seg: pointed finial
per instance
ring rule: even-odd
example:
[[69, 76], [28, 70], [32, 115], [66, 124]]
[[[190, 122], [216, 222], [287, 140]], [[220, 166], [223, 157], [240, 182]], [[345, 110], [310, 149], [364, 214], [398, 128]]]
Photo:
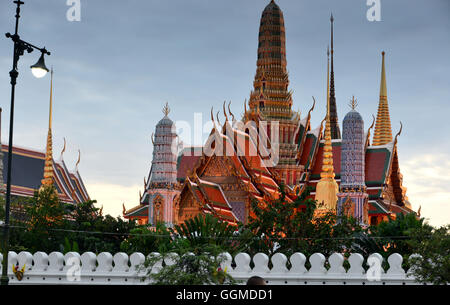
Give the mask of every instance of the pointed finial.
[[221, 126], [221, 125], [218, 115], [220, 112], [221, 111], [217, 111], [216, 116], [217, 121], [219, 126]]
[[372, 124], [370, 125], [369, 130], [372, 129], [375, 123], [375, 115], [372, 114], [373, 120], [372, 119]]
[[50, 98], [49, 115], [49, 129], [53, 128], [52, 127], [52, 97], [53, 79], [53, 75], [54, 71], [52, 66], [51, 71], [51, 79], [50, 94]]
[[315, 100], [314, 96], [312, 96], [313, 100], [313, 104], [311, 108], [308, 113], [308, 118], [313, 110], [314, 110], [316, 101]]
[[370, 145], [371, 130], [374, 126], [375, 122], [375, 116], [372, 114], [373, 119], [371, 124], [367, 131], [366, 140], [365, 148], [366, 147]]
[[232, 113], [230, 108], [231, 102], [231, 100], [228, 105], [228, 109], [230, 116], [232, 116], [233, 123], [235, 121], [235, 117], [233, 113]]
[[353, 109], [351, 110], [355, 110], [355, 108], [356, 108], [358, 104], [357, 101], [353, 95], [351, 102], [350, 100], [349, 106]]
[[66, 141], [65, 137], [63, 138], [64, 142], [63, 148], [60, 155], [60, 158], [62, 161], [63, 157], [63, 153], [65, 152], [66, 148]]
[[211, 120], [215, 126], [215, 123], [213, 113], [213, 107], [211, 107]]
[[165, 106], [163, 108], [163, 112], [165, 116], [169, 116], [168, 115], [170, 112], [170, 107], [168, 106], [168, 102], [166, 102]]
[[226, 120], [225, 122], [229, 121], [228, 120], [228, 118], [225, 107], [226, 101], [224, 101], [223, 104], [223, 110]]
[[324, 131], [323, 125], [324, 121], [325, 123], [327, 119], [327, 116], [325, 116], [321, 122], [320, 125], [320, 130], [321, 130], [320, 134], [322, 134], [323, 129]]
[[331, 14], [330, 20], [331, 24], [331, 53], [333, 56], [333, 26], [334, 18], [332, 12]]
[[330, 114], [330, 84], [329, 77], [330, 79], [329, 66], [329, 56], [330, 54], [329, 49], [329, 45], [327, 48], [327, 98], [327, 107], [326, 112], [328, 117]]
[[81, 154], [80, 150], [78, 150], [78, 159], [76, 163], [76, 167], [77, 169], [80, 162]]
[[382, 51], [382, 70], [381, 75], [380, 92], [380, 97], [387, 97], [386, 81], [385, 64], [385, 53], [386, 52]]
[[126, 209], [124, 203], [122, 203], [123, 213], [124, 216], [126, 213]]
[[400, 120], [400, 129], [398, 133], [396, 135], [394, 139], [394, 143], [397, 143], [397, 139], [399, 135], [400, 137], [402, 130], [402, 123]]

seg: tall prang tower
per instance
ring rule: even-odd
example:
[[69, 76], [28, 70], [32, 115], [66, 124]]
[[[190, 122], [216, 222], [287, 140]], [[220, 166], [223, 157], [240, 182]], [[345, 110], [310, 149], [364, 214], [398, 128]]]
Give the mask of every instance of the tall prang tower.
[[153, 157], [150, 171], [148, 181], [145, 181], [145, 191], [141, 199], [141, 204], [147, 201], [148, 205], [148, 222], [155, 225], [159, 222], [163, 222], [170, 226], [174, 223], [173, 215], [174, 207], [174, 201], [176, 197], [180, 192], [180, 186], [177, 180], [177, 151], [178, 147], [177, 142], [177, 136], [174, 122], [168, 116], [170, 110], [167, 102], [163, 110], [164, 116], [157, 124], [154, 136], [152, 134], [153, 150]]
[[364, 123], [361, 115], [355, 110], [357, 103], [353, 96], [351, 104], [352, 110], [348, 112], [343, 121], [343, 129], [341, 155], [341, 172], [340, 193], [337, 194], [338, 200], [338, 215], [343, 215], [355, 217], [361, 224], [369, 224], [368, 213], [369, 206], [368, 199], [368, 195], [366, 191], [365, 176], [365, 146]]
[[289, 80], [287, 71], [285, 30], [283, 14], [278, 5], [272, 0], [265, 8], [262, 14], [259, 31], [257, 62], [257, 68], [253, 85], [253, 90], [250, 94], [249, 105], [250, 110], [245, 113], [244, 121], [254, 120], [255, 122], [266, 121], [268, 125], [267, 130], [268, 136], [270, 133], [270, 126], [272, 121], [277, 121], [279, 125], [279, 159], [278, 163], [275, 167], [275, 171], [285, 184], [290, 185], [295, 185], [298, 181], [301, 171], [296, 164], [296, 157], [297, 145], [295, 142], [295, 133], [300, 117], [298, 113], [292, 110], [292, 91], [288, 90]]

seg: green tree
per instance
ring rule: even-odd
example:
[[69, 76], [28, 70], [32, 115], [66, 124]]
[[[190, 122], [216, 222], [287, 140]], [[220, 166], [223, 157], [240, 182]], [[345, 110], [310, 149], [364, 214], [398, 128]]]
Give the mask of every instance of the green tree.
[[167, 228], [164, 223], [158, 223], [155, 228], [148, 226], [139, 226], [130, 230], [129, 237], [122, 241], [120, 247], [121, 251], [125, 252], [129, 254], [135, 252], [139, 252], [147, 254], [153, 252], [166, 252], [172, 248], [171, 244], [172, 240], [171, 233]]
[[[122, 242], [128, 238], [128, 233], [136, 227], [135, 221], [124, 221], [119, 218], [115, 218], [109, 215], [104, 216], [100, 214], [99, 209], [95, 207], [95, 199], [72, 206], [70, 213], [70, 219], [67, 223], [67, 228], [69, 232], [66, 237], [69, 239], [69, 244], [75, 243], [81, 252], [91, 251], [95, 253], [106, 252], [116, 253], [120, 251]], [[67, 244], [65, 243], [60, 246], [63, 247]]]
[[405, 262], [407, 257], [416, 251], [416, 247], [423, 240], [419, 240], [420, 236], [426, 236], [431, 235], [433, 227], [426, 223], [424, 218], [418, 219], [414, 213], [404, 215], [402, 214], [398, 214], [395, 219], [390, 219], [375, 226], [370, 227], [368, 231], [368, 237], [364, 240], [356, 240], [357, 248], [361, 250], [363, 254], [369, 254], [374, 252], [378, 252], [387, 258], [389, 256], [394, 253], [398, 253], [404, 256]]
[[[24, 198], [15, 196], [11, 196], [10, 209], [10, 218], [9, 225], [10, 223], [9, 236], [9, 250], [17, 252], [29, 250], [23, 245], [23, 237], [27, 231], [25, 227], [26, 220], [28, 219], [26, 211], [26, 207], [31, 204], [31, 198]], [[4, 222], [5, 216], [5, 199], [4, 194], [0, 194], [0, 220]], [[3, 229], [1, 229], [0, 234], [2, 242], [0, 244], [0, 248], [3, 252]]]
[[423, 230], [416, 230], [412, 235], [413, 239], [409, 242], [414, 248], [414, 253], [419, 255], [412, 257], [410, 262], [413, 269], [413, 274], [418, 281], [422, 283], [431, 283], [437, 285], [450, 283], [450, 225], [447, 225], [434, 230], [430, 233]]
[[66, 226], [66, 219], [63, 217], [68, 213], [67, 206], [60, 201], [54, 186], [46, 186], [37, 191], [36, 191], [29, 205], [25, 208], [28, 219], [22, 225], [26, 225], [26, 230], [23, 235], [22, 245], [32, 253], [39, 251], [49, 252], [57, 250], [64, 239], [64, 232], [62, 231]]
[[290, 202], [286, 199], [284, 187], [280, 188], [281, 195], [279, 199], [268, 202], [262, 205], [256, 201], [252, 202], [252, 209], [256, 217], [250, 217], [247, 228], [253, 232], [255, 237], [248, 246], [247, 250], [252, 254], [256, 252], [263, 252], [271, 255], [277, 252], [281, 252], [289, 256], [295, 252], [301, 252], [308, 256], [316, 252], [322, 253], [327, 256], [335, 252], [341, 252], [352, 247], [352, 235], [362, 231], [362, 229], [354, 218], [338, 217], [333, 213], [329, 212], [321, 215], [315, 215], [316, 203], [313, 199], [308, 199], [310, 189], [308, 189], [298, 196], [294, 201]]
[[180, 239], [183, 239], [187, 241], [191, 249], [201, 248], [207, 245], [213, 245], [218, 247], [223, 251], [229, 252], [230, 254], [234, 254], [246, 248], [247, 238], [252, 238], [245, 229], [237, 230], [238, 228], [221, 221], [217, 218], [209, 214], [203, 215], [199, 215], [187, 220], [181, 224], [169, 229], [174, 238], [175, 242]]

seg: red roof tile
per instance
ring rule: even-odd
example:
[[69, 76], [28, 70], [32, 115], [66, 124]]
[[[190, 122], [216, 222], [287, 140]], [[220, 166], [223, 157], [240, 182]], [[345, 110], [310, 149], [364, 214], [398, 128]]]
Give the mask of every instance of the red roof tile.
[[187, 174], [188, 170], [192, 171], [197, 163], [201, 156], [189, 155], [184, 155], [184, 154], [179, 157], [180, 158], [178, 163], [177, 174], [177, 179], [185, 179]]
[[390, 152], [386, 149], [384, 150], [369, 151], [366, 153], [365, 166], [365, 170], [366, 182], [379, 182], [376, 184], [382, 184], [385, 179], [385, 175], [389, 165]]

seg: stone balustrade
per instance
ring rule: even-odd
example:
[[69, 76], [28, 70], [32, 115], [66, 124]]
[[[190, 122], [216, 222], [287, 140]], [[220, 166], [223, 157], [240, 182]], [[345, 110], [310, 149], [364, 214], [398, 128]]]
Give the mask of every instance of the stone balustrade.
[[[417, 284], [410, 270], [406, 271], [402, 268], [403, 257], [398, 254], [393, 254], [387, 259], [388, 269], [382, 269], [383, 257], [377, 253], [370, 255], [366, 260], [361, 254], [353, 253], [347, 259], [339, 253], [334, 253], [327, 259], [323, 254], [315, 253], [309, 257], [310, 268], [306, 268], [307, 258], [301, 253], [295, 253], [289, 257], [281, 253], [274, 254], [271, 258], [263, 253], [258, 253], [252, 257], [246, 253], [239, 253], [234, 258], [228, 253], [223, 253], [224, 260], [221, 267], [225, 270], [234, 278], [244, 284], [248, 278], [255, 275], [263, 277], [270, 284], [284, 285], [288, 284], [301, 285], [308, 285], [312, 284], [321, 285], [333, 284], [350, 285], [366, 285]], [[138, 268], [145, 260], [145, 255], [141, 253], [134, 253], [129, 256], [123, 252], [114, 254], [103, 252], [97, 255], [91, 252], [80, 254], [76, 252], [69, 252], [65, 254], [58, 252], [47, 253], [39, 252], [32, 254], [28, 252], [9, 252], [8, 273], [11, 284], [112, 284], [135, 285], [149, 284], [149, 280], [141, 281], [146, 272]], [[170, 265], [174, 263], [173, 257], [166, 257], [163, 264], [163, 259], [154, 266], [152, 272], [158, 272], [164, 265]], [[17, 266], [21, 269], [25, 266], [22, 280], [19, 281], [13, 271], [13, 266]], [[344, 264], [346, 259], [349, 264]], [[0, 255], [0, 261], [4, 258]]]

